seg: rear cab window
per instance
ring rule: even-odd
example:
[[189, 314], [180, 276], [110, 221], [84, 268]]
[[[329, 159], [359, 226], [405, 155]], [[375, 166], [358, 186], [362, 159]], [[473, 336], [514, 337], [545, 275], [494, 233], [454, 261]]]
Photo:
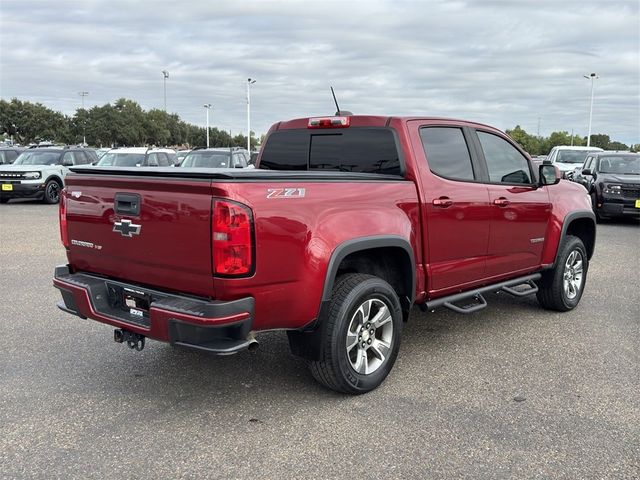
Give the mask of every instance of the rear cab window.
[[379, 128], [356, 127], [345, 129], [329, 129], [325, 131], [318, 130], [296, 129], [277, 131], [270, 135], [264, 147], [260, 163], [260, 169], [283, 170], [317, 170], [402, 175], [402, 168], [395, 136], [390, 128]]

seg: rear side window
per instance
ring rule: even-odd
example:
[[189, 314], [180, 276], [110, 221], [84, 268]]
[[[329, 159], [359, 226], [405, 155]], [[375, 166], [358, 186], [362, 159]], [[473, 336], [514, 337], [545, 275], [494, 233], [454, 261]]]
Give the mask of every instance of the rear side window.
[[474, 180], [474, 174], [470, 154], [462, 130], [454, 127], [427, 127], [420, 129], [420, 135], [430, 169], [436, 175], [450, 179], [466, 181]]
[[392, 130], [380, 128], [352, 128], [325, 132], [302, 130], [289, 130], [273, 133], [265, 145], [260, 164], [260, 168], [279, 170], [322, 170], [400, 175], [401, 171], [400, 160]]
[[479, 131], [477, 132], [482, 148], [487, 166], [490, 182], [495, 183], [518, 184], [528, 184], [532, 183], [528, 161], [516, 148], [505, 140], [495, 135], [485, 132]]

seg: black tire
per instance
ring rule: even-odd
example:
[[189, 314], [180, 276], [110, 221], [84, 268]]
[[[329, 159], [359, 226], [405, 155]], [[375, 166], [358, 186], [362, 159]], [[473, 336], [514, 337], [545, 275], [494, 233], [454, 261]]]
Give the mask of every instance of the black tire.
[[43, 202], [49, 204], [55, 204], [59, 202], [59, 199], [62, 188], [62, 185], [56, 180], [52, 180], [47, 181], [44, 189], [44, 193]]
[[[589, 263], [585, 247], [581, 239], [575, 236], [567, 235], [560, 246], [556, 266], [551, 270], [544, 272], [543, 276], [538, 283], [539, 290], [537, 293], [537, 298], [539, 302], [544, 308], [562, 312], [571, 310], [577, 306], [583, 293], [587, 277]], [[578, 287], [574, 289], [575, 295], [571, 296], [572, 292], [565, 289], [565, 273], [572, 274], [571, 269], [567, 265], [568, 258], [574, 251], [581, 256], [582, 275]]]
[[[352, 394], [360, 394], [368, 392], [379, 386], [391, 371], [400, 347], [400, 338], [403, 321], [399, 299], [392, 287], [385, 281], [375, 276], [362, 274], [348, 274], [339, 278], [334, 287], [328, 312], [321, 318], [320, 359], [316, 361], [310, 361], [309, 366], [312, 374], [319, 383], [335, 391]], [[379, 355], [372, 359], [373, 363], [382, 362], [370, 373], [362, 374], [355, 370], [346, 345], [348, 331], [361, 306], [371, 300], [377, 305], [387, 307], [391, 316], [390, 324], [392, 328], [387, 354], [381, 361]], [[357, 340], [356, 354], [362, 351]], [[371, 337], [375, 343], [378, 330], [373, 329], [377, 332]], [[370, 354], [378, 352], [371, 347]], [[370, 337], [367, 332], [361, 334]], [[366, 352], [362, 355], [367, 356]]]
[[591, 196], [592, 209], [596, 218], [596, 223], [601, 223], [605, 218], [599, 212], [597, 208], [597, 197], [595, 192], [596, 191], [592, 192], [590, 196]]
[[0, 198], [0, 204], [6, 204], [10, 199], [8, 198]]

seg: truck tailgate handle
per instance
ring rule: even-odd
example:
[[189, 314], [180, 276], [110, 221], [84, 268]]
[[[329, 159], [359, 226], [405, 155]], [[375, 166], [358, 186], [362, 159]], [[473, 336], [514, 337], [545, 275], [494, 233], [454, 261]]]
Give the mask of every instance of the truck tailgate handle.
[[498, 206], [502, 207], [507, 206], [510, 204], [509, 200], [504, 197], [500, 197], [500, 198], [495, 199], [493, 203]]
[[114, 210], [116, 214], [120, 214], [127, 215], [136, 216], [140, 214], [140, 209], [141, 199], [138, 194], [116, 193], [114, 200]]
[[445, 196], [440, 196], [442, 197], [437, 198], [432, 201], [433, 206], [441, 207], [445, 208], [450, 206], [454, 203], [453, 202], [450, 198]]

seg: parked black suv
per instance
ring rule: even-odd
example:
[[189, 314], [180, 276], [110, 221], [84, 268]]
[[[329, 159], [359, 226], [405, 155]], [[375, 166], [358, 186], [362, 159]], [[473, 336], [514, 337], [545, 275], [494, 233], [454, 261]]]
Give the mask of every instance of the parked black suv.
[[602, 151], [604, 152], [590, 152], [586, 158], [583, 167], [575, 172], [574, 181], [583, 184], [591, 196], [593, 209], [598, 220], [605, 218], [627, 216], [640, 218], [640, 154], [636, 153]]

